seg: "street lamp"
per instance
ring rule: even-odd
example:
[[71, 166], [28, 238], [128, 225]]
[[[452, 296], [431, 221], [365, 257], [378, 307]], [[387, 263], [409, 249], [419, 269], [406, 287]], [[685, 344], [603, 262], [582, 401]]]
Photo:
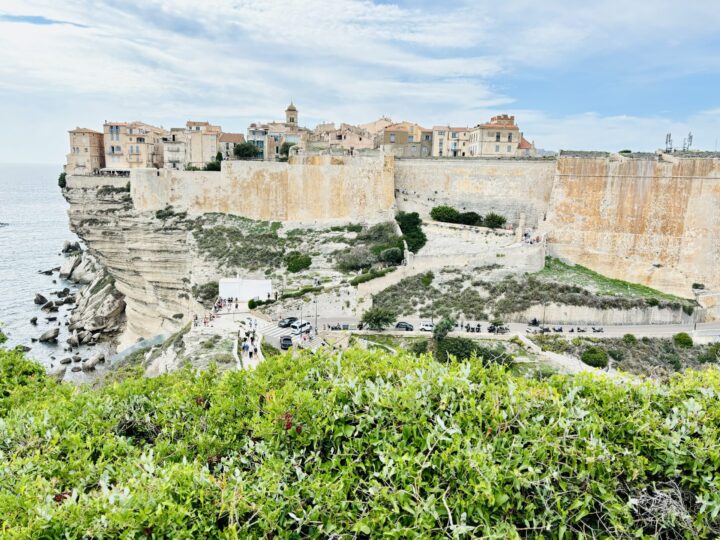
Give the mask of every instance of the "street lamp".
[[315, 335], [319, 334], [318, 333], [318, 305], [317, 298], [313, 298], [313, 302], [315, 305]]

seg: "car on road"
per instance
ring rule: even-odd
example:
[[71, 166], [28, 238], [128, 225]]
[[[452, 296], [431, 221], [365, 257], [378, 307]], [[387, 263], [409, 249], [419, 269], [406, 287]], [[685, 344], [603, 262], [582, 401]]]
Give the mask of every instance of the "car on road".
[[297, 317], [286, 317], [278, 322], [278, 327], [283, 328], [287, 328], [291, 326], [291, 324], [298, 320]]
[[300, 320], [295, 320], [290, 326], [292, 334], [297, 335], [308, 333], [312, 330], [312, 325], [308, 321]]
[[399, 321], [395, 326], [395, 329], [400, 330], [409, 331], [413, 331], [414, 329], [413, 325], [409, 323], [403, 321]]
[[431, 322], [422, 322], [419, 328], [420, 331], [424, 331], [431, 332], [434, 330], [434, 324]]
[[[510, 330], [507, 326], [490, 324], [487, 329], [489, 333], [504, 334], [510, 332]], [[540, 333], [544, 333], [543, 329]]]
[[288, 335], [287, 335], [280, 338], [280, 349], [282, 350], [286, 350], [290, 349], [293, 345], [292, 337]]

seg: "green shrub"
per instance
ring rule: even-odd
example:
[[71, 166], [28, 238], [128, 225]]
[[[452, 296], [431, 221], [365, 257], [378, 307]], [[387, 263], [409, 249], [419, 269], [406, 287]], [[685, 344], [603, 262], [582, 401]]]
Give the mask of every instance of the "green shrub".
[[483, 222], [483, 226], [494, 229], [503, 227], [507, 221], [505, 217], [501, 215], [491, 212], [484, 217]]
[[483, 225], [483, 217], [475, 212], [470, 211], [470, 212], [459, 213], [457, 223], [473, 226], [479, 226]]
[[281, 299], [296, 298], [301, 297], [309, 293], [322, 292], [323, 288], [319, 286], [318, 287], [310, 286], [305, 286], [298, 290], [294, 291], [286, 291], [281, 294]]
[[693, 340], [691, 336], [685, 332], [681, 332], [673, 336], [673, 340], [674, 344], [678, 347], [685, 348], [693, 348]]
[[447, 337], [437, 342], [437, 359], [441, 362], [448, 362], [451, 356], [457, 361], [469, 360], [473, 355], [482, 361], [484, 365], [496, 364], [509, 365], [513, 363], [513, 357], [503, 350], [498, 348], [494, 349], [482, 346], [477, 342], [468, 338], [458, 337]]
[[248, 302], [248, 308], [251, 309], [251, 310], [256, 308], [257, 307], [257, 303], [255, 299], [250, 299]]
[[624, 351], [617, 349], [611, 349], [607, 351], [609, 356], [614, 360], [617, 361], [621, 361], [624, 359], [625, 355]]
[[720, 362], [720, 343], [715, 343], [710, 345], [706, 351], [702, 353], [698, 356], [698, 361], [701, 363], [716, 363]]
[[445, 205], [443, 205], [432, 208], [430, 214], [433, 220], [443, 222], [454, 223], [458, 223], [458, 221], [460, 214], [457, 210], [449, 206]]
[[365, 268], [370, 268], [376, 260], [376, 258], [366, 246], [357, 246], [339, 255], [337, 259], [337, 265], [338, 269], [344, 272], [352, 272], [361, 270]]
[[411, 353], [415, 355], [419, 355], [424, 354], [428, 352], [429, 342], [428, 340], [415, 340], [409, 345], [408, 349]]
[[66, 186], [66, 172], [61, 172], [58, 178], [58, 186], [63, 190]]
[[204, 167], [203, 171], [221, 171], [221, 161], [215, 160], [216, 161], [211, 161], [207, 163]]
[[194, 298], [203, 303], [209, 303], [213, 302], [218, 298], [219, 292], [219, 285], [217, 281], [213, 281], [200, 285], [195, 285], [192, 287], [192, 291]]
[[622, 339], [625, 344], [630, 345], [636, 345], [637, 343], [637, 338], [632, 334], [628, 334], [630, 333], [624, 335]]
[[391, 310], [386, 308], [370, 308], [363, 313], [361, 321], [365, 327], [375, 330], [381, 330], [388, 326], [392, 325], [395, 321], [397, 317], [395, 313]]
[[432, 283], [434, 278], [434, 273], [430, 271], [425, 273], [421, 276], [421, 282], [423, 286], [427, 288], [428, 286], [429, 288]]
[[422, 229], [422, 221], [417, 212], [408, 213], [404, 212], [397, 213], [396, 220], [401, 230], [409, 251], [416, 253], [426, 244], [427, 238]]
[[395, 265], [399, 265], [403, 260], [404, 256], [402, 250], [398, 248], [389, 248], [380, 252], [379, 256], [379, 260], [387, 264]]
[[396, 268], [392, 267], [381, 270], [377, 270], [373, 269], [365, 273], [359, 275], [349, 281], [350, 285], [355, 286], [360, 284], [383, 276], [395, 270]]
[[581, 360], [588, 365], [598, 368], [603, 368], [607, 367], [608, 363], [608, 355], [606, 351], [598, 347], [588, 347], [581, 355]]
[[313, 538], [418, 538], [491, 536], [495, 538], [713, 538], [718, 535], [717, 442], [720, 425], [720, 375], [715, 369], [679, 374], [665, 383], [623, 382], [589, 374], [557, 375], [541, 380], [519, 377], [503, 366], [484, 367], [484, 359], [444, 364], [427, 357], [356, 350], [272, 356], [253, 370], [196, 372], [188, 370], [147, 378], [131, 375], [106, 386], [50, 383], [39, 368], [17, 385], [10, 379], [17, 371], [5, 351], [0, 356], [0, 423], [1, 437], [0, 508], [3, 538]]
[[705, 285], [701, 283], [693, 283], [692, 285], [692, 289], [699, 290], [703, 290], [705, 289]]
[[261, 153], [255, 145], [249, 142], [239, 144], [235, 144], [233, 151], [235, 157], [241, 160], [247, 160], [255, 158], [261, 155]]
[[289, 272], [296, 273], [306, 269], [310, 267], [312, 260], [310, 256], [306, 254], [302, 254], [296, 251], [288, 253], [285, 257], [285, 261], [287, 268]]
[[5, 333], [0, 330], [0, 345], [4, 344], [7, 340], [8, 339]]
[[156, 219], [162, 220], [166, 220], [174, 217], [178, 217], [183, 220], [187, 216], [187, 212], [175, 212], [171, 205], [168, 205], [163, 209], [156, 211], [155, 215]]
[[456, 322], [448, 317], [444, 317], [434, 326], [433, 333], [433, 337], [436, 341], [440, 341], [446, 338], [450, 331], [452, 331], [456, 324]]

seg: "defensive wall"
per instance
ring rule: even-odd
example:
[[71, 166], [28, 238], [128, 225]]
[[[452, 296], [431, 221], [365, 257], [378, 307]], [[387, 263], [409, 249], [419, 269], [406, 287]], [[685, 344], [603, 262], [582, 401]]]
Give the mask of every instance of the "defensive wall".
[[[692, 283], [702, 283], [709, 291], [720, 291], [720, 159], [716, 156], [639, 155], [627, 157], [616, 154], [582, 153], [561, 155], [557, 160], [525, 159], [396, 159], [391, 156], [378, 157], [294, 156], [287, 162], [224, 161], [220, 172], [137, 169], [130, 176], [132, 202], [138, 211], [156, 211], [168, 205], [192, 215], [213, 212], [235, 214], [254, 219], [293, 222], [373, 222], [391, 219], [396, 210], [418, 211], [426, 221], [433, 206], [444, 204], [483, 215], [492, 211], [505, 215], [514, 227], [520, 223], [546, 237], [548, 253], [585, 266], [607, 275], [690, 297]], [[68, 177], [68, 186], [74, 188], [127, 185], [128, 178]]]
[[143, 169], [131, 172], [131, 192], [135, 208], [140, 211], [155, 211], [170, 205], [177, 210], [186, 211], [191, 215], [215, 212], [240, 215], [257, 220], [296, 222], [331, 221], [379, 221], [391, 219], [394, 214], [394, 192], [393, 157], [380, 158], [310, 156], [291, 158], [290, 162], [242, 161], [223, 161], [221, 171], [182, 171]]

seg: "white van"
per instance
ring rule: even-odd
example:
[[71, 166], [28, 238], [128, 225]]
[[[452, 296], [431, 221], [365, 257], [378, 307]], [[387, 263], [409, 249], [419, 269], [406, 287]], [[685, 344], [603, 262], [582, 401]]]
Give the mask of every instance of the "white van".
[[297, 320], [290, 325], [290, 330], [293, 335], [298, 335], [306, 333], [309, 333], [312, 328], [311, 324], [307, 321], [301, 320]]

